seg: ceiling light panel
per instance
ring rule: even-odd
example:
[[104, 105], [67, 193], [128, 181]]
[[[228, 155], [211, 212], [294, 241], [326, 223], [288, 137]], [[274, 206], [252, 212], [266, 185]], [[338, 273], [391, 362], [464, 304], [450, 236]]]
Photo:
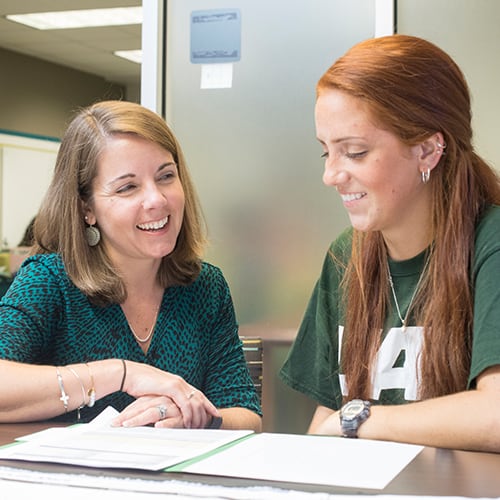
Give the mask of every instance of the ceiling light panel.
[[119, 57], [121, 57], [130, 61], [141, 64], [142, 60], [142, 50], [121, 50], [119, 51], [115, 51], [114, 54]]
[[7, 15], [6, 19], [16, 22], [41, 30], [48, 30], [67, 29], [123, 25], [142, 24], [142, 6], [138, 7], [114, 8], [48, 12], [33, 13], [29, 14]]

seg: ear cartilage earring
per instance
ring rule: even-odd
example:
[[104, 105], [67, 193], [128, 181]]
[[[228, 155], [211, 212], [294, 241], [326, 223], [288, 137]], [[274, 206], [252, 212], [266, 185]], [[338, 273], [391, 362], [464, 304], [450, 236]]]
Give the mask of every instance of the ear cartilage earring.
[[429, 182], [430, 176], [430, 169], [425, 170], [427, 171], [422, 171], [421, 173], [422, 183], [424, 183], [425, 184]]
[[92, 225], [87, 227], [86, 226], [85, 232], [86, 230], [86, 237], [88, 245], [92, 247], [96, 246], [99, 243], [101, 236], [100, 232], [98, 228]]
[[443, 150], [446, 148], [446, 144], [444, 141], [442, 145], [439, 141], [436, 141], [436, 144], [439, 149]]

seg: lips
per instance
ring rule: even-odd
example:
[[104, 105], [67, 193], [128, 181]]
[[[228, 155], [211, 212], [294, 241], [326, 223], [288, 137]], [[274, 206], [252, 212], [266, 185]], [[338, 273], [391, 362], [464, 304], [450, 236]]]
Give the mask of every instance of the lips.
[[160, 220], [141, 224], [138, 224], [137, 227], [138, 228], [142, 230], [152, 231], [162, 229], [168, 223], [169, 217], [170, 216], [166, 216], [166, 217]]

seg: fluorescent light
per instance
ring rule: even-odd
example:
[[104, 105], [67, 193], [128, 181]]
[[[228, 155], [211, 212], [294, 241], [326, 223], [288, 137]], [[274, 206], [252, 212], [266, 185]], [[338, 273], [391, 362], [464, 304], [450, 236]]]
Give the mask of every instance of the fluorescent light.
[[69, 29], [76, 28], [108, 26], [127, 25], [134, 24], [142, 24], [142, 6], [137, 7], [119, 8], [94, 9], [36, 13], [13, 15], [6, 15], [7, 19], [13, 21], [41, 30]]
[[142, 60], [142, 50], [138, 49], [140, 50], [123, 50], [115, 51], [114, 54], [115, 55], [139, 64], [141, 64]]

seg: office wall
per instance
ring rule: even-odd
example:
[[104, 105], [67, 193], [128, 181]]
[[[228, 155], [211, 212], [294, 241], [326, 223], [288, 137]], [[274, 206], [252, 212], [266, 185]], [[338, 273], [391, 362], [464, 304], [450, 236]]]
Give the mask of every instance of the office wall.
[[50, 137], [60, 138], [71, 115], [75, 109], [105, 98], [126, 98], [126, 88], [106, 81], [102, 78], [0, 48], [0, 129]]
[[127, 98], [126, 89], [122, 86], [106, 81], [102, 78], [6, 50], [0, 49], [0, 123], [0, 131], [9, 131], [19, 133], [18, 135], [0, 134], [0, 233], [1, 241], [13, 245], [17, 244], [27, 224], [36, 212], [51, 177], [58, 145], [52, 140], [43, 139], [61, 137], [71, 116], [76, 109], [98, 100]]
[[240, 324], [259, 323], [297, 329], [330, 241], [349, 223], [335, 190], [326, 188], [322, 183], [323, 163], [320, 146], [315, 137], [314, 120], [315, 84], [323, 72], [350, 46], [360, 40], [374, 35], [374, 0], [232, 0], [230, 7], [241, 9], [241, 59], [233, 64], [232, 88], [206, 90], [201, 88], [201, 65], [190, 62], [190, 16], [192, 11], [229, 7], [221, 0], [169, 0], [167, 39], [167, 118], [182, 144], [202, 201], [210, 231], [211, 245], [208, 258], [223, 269], [231, 288]]
[[0, 133], [0, 241], [9, 247], [17, 246], [21, 239], [28, 224], [37, 212], [52, 176], [59, 145], [58, 141], [38, 139], [16, 135]]
[[399, 33], [421, 36], [435, 43], [450, 54], [460, 66], [468, 82], [472, 96], [474, 143], [476, 151], [500, 171], [499, 125], [500, 101], [498, 90], [500, 86], [500, 64], [499, 60], [500, 40], [500, 0], [418, 0], [398, 0], [397, 11], [398, 15], [397, 24]]

